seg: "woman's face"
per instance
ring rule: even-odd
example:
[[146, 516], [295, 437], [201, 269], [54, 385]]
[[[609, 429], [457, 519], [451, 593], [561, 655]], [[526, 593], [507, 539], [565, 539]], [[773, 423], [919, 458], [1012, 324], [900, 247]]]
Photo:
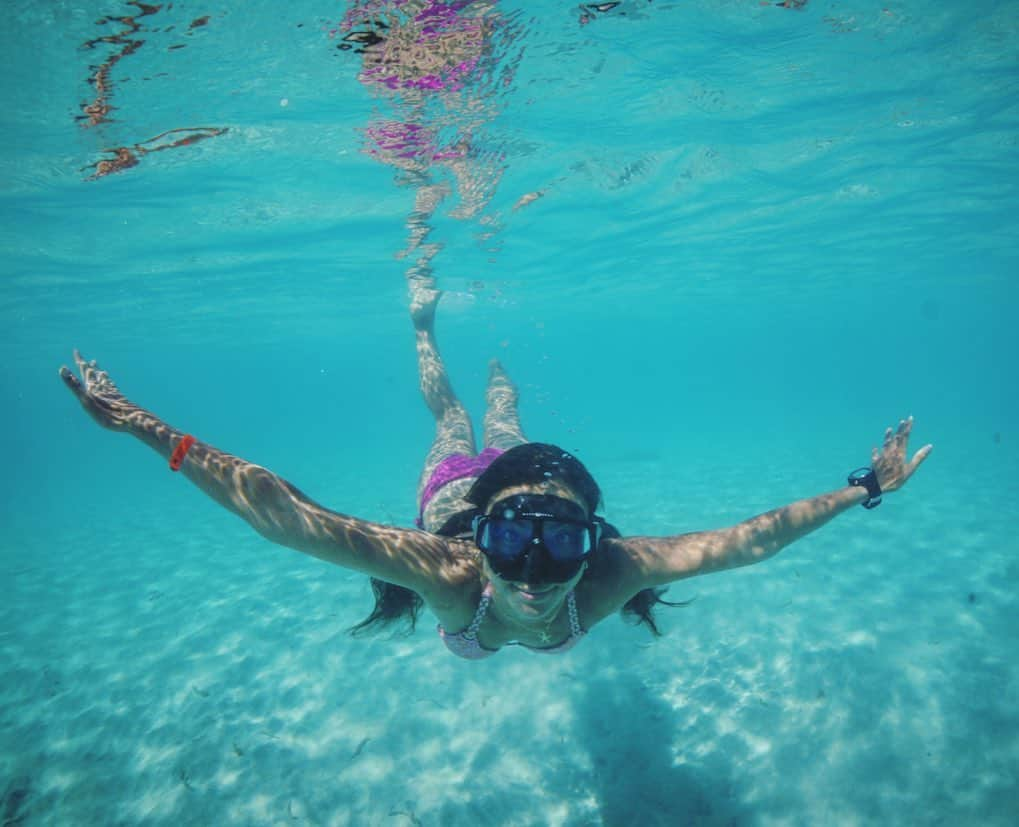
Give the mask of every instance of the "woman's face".
[[[495, 572], [486, 557], [482, 554], [484, 575], [493, 586], [493, 598], [499, 611], [506, 619], [525, 624], [547, 621], [555, 617], [569, 593], [580, 582], [587, 567], [586, 561], [575, 575], [565, 582], [530, 582], [508, 579]], [[511, 486], [496, 492], [486, 506], [486, 513], [493, 504], [519, 494], [552, 496], [573, 502], [586, 512], [586, 507], [581, 497], [561, 482], [553, 479], [546, 482]]]
[[500, 615], [507, 619], [525, 625], [549, 621], [559, 612], [568, 594], [580, 582], [587, 567], [586, 562], [572, 579], [563, 583], [547, 583], [533, 584], [503, 579], [491, 569], [487, 560], [483, 558], [483, 573], [493, 586], [493, 598]]

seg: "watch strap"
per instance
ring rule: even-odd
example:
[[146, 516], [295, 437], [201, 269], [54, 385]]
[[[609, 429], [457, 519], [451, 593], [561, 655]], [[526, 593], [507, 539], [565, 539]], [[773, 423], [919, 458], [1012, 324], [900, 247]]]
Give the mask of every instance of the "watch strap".
[[862, 467], [851, 472], [848, 478], [849, 486], [862, 487], [868, 492], [868, 497], [862, 504], [864, 508], [872, 509], [880, 505], [882, 498], [882, 492], [875, 473], [871, 467]]

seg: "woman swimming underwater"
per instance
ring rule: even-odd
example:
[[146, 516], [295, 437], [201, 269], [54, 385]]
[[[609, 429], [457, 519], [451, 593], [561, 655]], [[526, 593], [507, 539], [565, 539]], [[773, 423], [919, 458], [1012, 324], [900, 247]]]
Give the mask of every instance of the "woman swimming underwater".
[[855, 506], [876, 507], [883, 495], [900, 489], [932, 451], [928, 444], [907, 458], [912, 418], [886, 431], [882, 447], [872, 451], [871, 466], [853, 471], [844, 487], [785, 505], [727, 528], [664, 537], [622, 536], [596, 514], [601, 498], [598, 485], [578, 459], [553, 445], [526, 442], [517, 417], [517, 391], [497, 362], [491, 363], [482, 447], [478, 453], [470, 419], [454, 394], [436, 344], [433, 324], [439, 293], [423, 283], [412, 287], [411, 313], [416, 332], [421, 388], [437, 426], [418, 489], [418, 529], [376, 524], [324, 508], [273, 472], [198, 441], [127, 399], [100, 366], [74, 353], [81, 378], [63, 366], [59, 375], [90, 416], [103, 427], [131, 434], [153, 449], [213, 499], [242, 518], [267, 539], [373, 577], [376, 611], [354, 630], [364, 630], [404, 616], [413, 621], [422, 602], [439, 618], [439, 635], [454, 654], [471, 659], [487, 657], [510, 643], [548, 654], [567, 651], [602, 620], [621, 609], [635, 615], [657, 632], [650, 612], [667, 583], [761, 561]]

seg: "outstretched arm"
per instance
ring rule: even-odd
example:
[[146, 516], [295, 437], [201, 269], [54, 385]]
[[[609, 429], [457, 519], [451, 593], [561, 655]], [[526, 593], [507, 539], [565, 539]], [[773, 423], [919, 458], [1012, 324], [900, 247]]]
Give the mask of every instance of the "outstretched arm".
[[[378, 525], [324, 509], [285, 480], [270, 471], [196, 440], [186, 452], [179, 471], [217, 502], [238, 515], [268, 539], [342, 566], [347, 567], [429, 595], [449, 572], [451, 562], [448, 547], [443, 539], [421, 532]], [[81, 378], [63, 366], [59, 375], [89, 415], [103, 428], [130, 433], [168, 460], [186, 435], [124, 397], [107, 373], [93, 361], [87, 361], [74, 351]]]
[[[631, 537], [618, 541], [633, 582], [626, 586], [634, 591], [689, 577], [752, 564], [767, 559], [794, 541], [819, 528], [833, 518], [867, 499], [866, 489], [847, 485], [843, 488], [796, 502], [749, 519], [729, 528], [664, 538]], [[900, 422], [897, 430], [887, 429], [882, 450], [872, 450], [872, 466], [883, 493], [900, 489], [930, 453], [932, 445], [925, 445], [907, 462], [907, 448], [913, 420], [909, 418]]]

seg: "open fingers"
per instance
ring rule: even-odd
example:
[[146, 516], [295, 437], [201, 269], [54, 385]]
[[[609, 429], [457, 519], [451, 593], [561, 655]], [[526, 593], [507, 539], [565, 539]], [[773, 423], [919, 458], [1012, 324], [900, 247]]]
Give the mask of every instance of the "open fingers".
[[69, 387], [80, 397], [83, 393], [87, 393], [92, 383], [89, 367], [90, 363], [86, 361], [77, 348], [73, 349], [73, 358], [78, 370], [77, 376], [71, 371], [65, 367], [61, 367], [61, 376]]
[[85, 398], [94, 394], [101, 382], [103, 373], [94, 360], [86, 360], [76, 348], [72, 354], [78, 370], [78, 375], [63, 365], [59, 373], [66, 386], [84, 403]]
[[95, 375], [98, 369], [94, 360], [90, 361], [86, 360], [76, 348], [73, 354], [81, 379], [81, 383], [82, 387], [85, 392], [92, 390], [95, 383], [96, 376]]
[[885, 432], [883, 446], [883, 450], [896, 449], [904, 450], [906, 444], [911, 431], [913, 421], [911, 416], [900, 421], [895, 429], [888, 427]]
[[59, 374], [64, 383], [76, 396], [80, 398], [83, 392], [83, 388], [77, 376], [65, 366], [60, 367]]
[[927, 444], [918, 450], [909, 464], [909, 472], [911, 475], [927, 457], [931, 453], [933, 446], [932, 444]]

